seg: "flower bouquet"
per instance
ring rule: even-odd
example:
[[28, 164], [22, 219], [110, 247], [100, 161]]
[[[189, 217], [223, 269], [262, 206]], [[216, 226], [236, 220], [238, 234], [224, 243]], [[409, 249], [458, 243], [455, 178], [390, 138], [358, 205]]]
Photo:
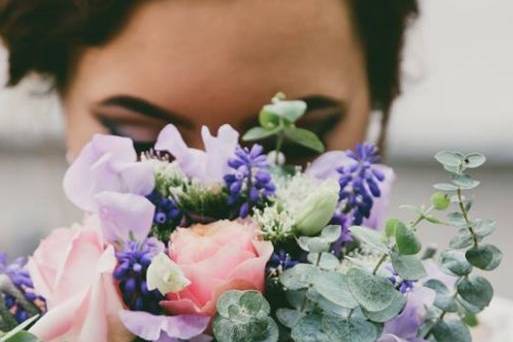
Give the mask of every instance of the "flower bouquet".
[[[175, 127], [169, 124], [160, 134], [153, 150], [137, 156], [130, 138], [97, 135], [87, 144], [65, 175], [64, 188], [69, 199], [86, 213], [82, 223], [52, 231], [27, 261], [20, 259], [9, 265], [3, 255], [0, 259], [0, 341], [269, 341], [381, 341], [412, 341], [464, 342], [472, 340], [468, 327], [477, 323], [476, 314], [488, 306], [494, 293], [490, 282], [473, 270], [493, 271], [501, 262], [502, 253], [494, 246], [482, 241], [495, 230], [495, 221], [470, 217], [472, 202], [466, 193], [479, 185], [467, 172], [484, 164], [485, 157], [477, 153], [440, 152], [436, 158], [450, 175], [450, 181], [438, 184], [428, 206], [404, 206], [411, 211], [406, 220], [383, 220], [394, 175], [393, 170], [379, 163], [378, 149], [372, 144], [358, 145], [354, 151], [330, 151], [305, 166], [289, 164], [281, 149], [285, 140], [322, 153], [324, 145], [312, 132], [296, 127], [295, 122], [305, 113], [306, 105], [303, 101], [287, 101], [280, 94], [261, 110], [258, 126], [247, 132], [239, 143], [239, 134], [227, 124], [220, 128], [216, 137], [203, 127], [204, 151], [188, 147]], [[447, 250], [423, 248], [415, 233], [425, 224], [444, 225], [454, 235]], [[276, 141], [276, 148], [267, 154], [261, 145], [249, 143], [261, 139]]]

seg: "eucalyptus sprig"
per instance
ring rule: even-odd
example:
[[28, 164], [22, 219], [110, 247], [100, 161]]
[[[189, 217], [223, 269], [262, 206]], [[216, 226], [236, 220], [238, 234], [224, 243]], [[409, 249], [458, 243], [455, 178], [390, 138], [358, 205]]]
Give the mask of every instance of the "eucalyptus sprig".
[[488, 306], [493, 297], [493, 287], [485, 277], [473, 274], [474, 268], [489, 271], [496, 269], [502, 261], [502, 252], [494, 245], [481, 243], [485, 238], [494, 232], [496, 223], [492, 220], [472, 219], [470, 212], [473, 203], [464, 197], [463, 193], [478, 187], [480, 183], [468, 174], [468, 170], [477, 168], [484, 164], [486, 159], [482, 154], [478, 153], [463, 154], [458, 152], [443, 151], [434, 156], [450, 174], [451, 182], [436, 184], [435, 188], [445, 193], [452, 201], [457, 209], [447, 214], [447, 224], [458, 229], [458, 233], [450, 242], [450, 248], [442, 252], [440, 256], [440, 261], [443, 271], [457, 278], [454, 289], [449, 289], [441, 282], [437, 280], [431, 280], [425, 285], [436, 291], [437, 295], [434, 308], [430, 312], [431, 320], [426, 321], [419, 335], [424, 338], [433, 337], [438, 341], [469, 342], [471, 338], [466, 323], [475, 320], [474, 316]]
[[323, 144], [316, 134], [306, 129], [296, 127], [296, 122], [306, 113], [307, 105], [304, 101], [296, 100], [286, 100], [286, 96], [282, 93], [278, 93], [273, 98], [270, 104], [264, 106], [259, 115], [259, 122], [260, 126], [252, 128], [241, 138], [247, 142], [260, 140], [272, 137], [276, 137], [275, 153], [277, 161], [284, 141], [286, 139], [320, 153], [324, 152], [325, 148]]

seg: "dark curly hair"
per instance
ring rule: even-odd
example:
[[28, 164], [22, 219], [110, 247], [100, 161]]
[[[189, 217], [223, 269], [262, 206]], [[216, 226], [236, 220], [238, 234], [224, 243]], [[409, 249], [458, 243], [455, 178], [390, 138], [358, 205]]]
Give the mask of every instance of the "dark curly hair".
[[[120, 30], [130, 14], [143, 0], [0, 0], [0, 34], [10, 53], [9, 85], [15, 85], [28, 73], [33, 71], [53, 77], [57, 88], [64, 88], [71, 70], [73, 58], [83, 47], [102, 45]], [[392, 102], [400, 92], [400, 65], [404, 33], [409, 19], [417, 15], [418, 9], [416, 0], [348, 0], [353, 8], [353, 13], [365, 53], [370, 91], [373, 108], [383, 110], [383, 127], [386, 127]]]

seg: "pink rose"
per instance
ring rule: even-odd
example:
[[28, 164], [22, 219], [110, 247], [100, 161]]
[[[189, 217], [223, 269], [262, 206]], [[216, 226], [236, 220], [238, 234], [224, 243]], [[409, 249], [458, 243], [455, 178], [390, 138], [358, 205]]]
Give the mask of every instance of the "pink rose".
[[191, 284], [178, 294], [169, 294], [167, 301], [162, 302], [163, 307], [173, 314], [205, 314], [215, 316], [217, 298], [225, 291], [233, 289], [245, 290], [252, 289], [263, 291], [265, 278], [265, 266], [273, 251], [272, 242], [258, 240], [257, 231], [255, 225], [228, 221], [220, 221], [207, 225], [196, 225], [190, 228], [180, 228], [171, 235], [170, 258], [179, 265]]
[[57, 229], [47, 238], [43, 240], [33, 256], [29, 259], [28, 268], [34, 283], [35, 289], [47, 299], [48, 312], [32, 327], [31, 332], [44, 341], [66, 340], [73, 341], [130, 341], [131, 336], [123, 326], [118, 317], [118, 312], [123, 309], [122, 301], [113, 280], [112, 273], [116, 264], [113, 246], [105, 248], [99, 230], [87, 227], [76, 226], [71, 229]]

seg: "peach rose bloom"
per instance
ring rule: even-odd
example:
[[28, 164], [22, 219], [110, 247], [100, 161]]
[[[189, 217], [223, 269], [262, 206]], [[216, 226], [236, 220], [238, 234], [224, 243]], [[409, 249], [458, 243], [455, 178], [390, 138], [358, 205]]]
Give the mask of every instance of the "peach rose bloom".
[[114, 283], [112, 273], [116, 265], [116, 260], [113, 247], [109, 245], [106, 250], [99, 230], [80, 226], [76, 226], [71, 229], [56, 229], [50, 236], [43, 240], [33, 256], [29, 259], [28, 268], [37, 291], [47, 299], [48, 312], [32, 327], [31, 332], [44, 341], [95, 341], [99, 342], [116, 341], [131, 341], [131, 336], [123, 326], [118, 317], [118, 312], [124, 308], [117, 289]]
[[179, 293], [168, 294], [167, 299], [160, 304], [172, 314], [206, 314], [214, 317], [216, 311], [216, 303], [219, 296], [225, 291], [235, 289], [241, 290], [254, 289], [260, 291], [264, 291], [265, 273], [265, 266], [273, 251], [273, 247], [271, 242], [259, 240], [256, 225], [249, 223], [241, 223], [233, 221], [220, 221], [207, 225], [196, 225], [190, 228], [179, 228], [171, 235], [170, 254], [171, 259], [180, 266], [186, 277], [191, 281], [190, 285]]

